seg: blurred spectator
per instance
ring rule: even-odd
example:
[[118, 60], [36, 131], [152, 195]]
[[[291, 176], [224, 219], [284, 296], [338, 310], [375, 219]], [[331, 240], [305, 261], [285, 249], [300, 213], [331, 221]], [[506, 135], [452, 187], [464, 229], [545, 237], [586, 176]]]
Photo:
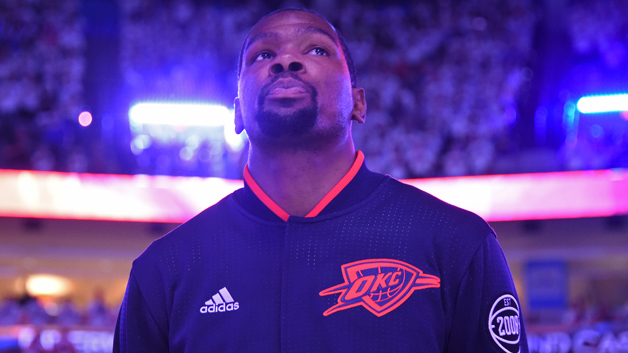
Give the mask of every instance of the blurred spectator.
[[48, 353], [48, 352], [42, 345], [41, 338], [41, 334], [42, 334], [41, 330], [37, 330], [35, 336], [33, 340], [30, 344], [23, 352], [24, 353]]
[[104, 293], [101, 288], [94, 291], [94, 297], [91, 302], [87, 305], [86, 312], [86, 325], [98, 327], [109, 326], [114, 319], [112, 313], [106, 305], [104, 299]]
[[50, 317], [36, 297], [25, 296], [22, 300], [21, 304], [23, 311], [22, 323], [27, 323], [40, 326], [50, 323]]
[[62, 329], [60, 333], [61, 335], [59, 342], [55, 343], [51, 353], [76, 353], [78, 352], [72, 343], [72, 342], [69, 341], [68, 336], [68, 329], [66, 328]]
[[585, 314], [586, 308], [585, 303], [583, 299], [580, 299], [570, 304], [569, 308], [564, 311], [562, 318], [562, 323], [575, 326], [583, 322]]
[[623, 304], [619, 306], [616, 312], [616, 319], [622, 323], [628, 325], [628, 297]]
[[60, 305], [58, 313], [56, 319], [56, 324], [63, 326], [72, 326], [79, 325], [82, 321], [82, 316], [70, 298], [66, 298]]
[[11, 297], [7, 297], [0, 304], [0, 325], [13, 325], [19, 323], [20, 319], [22, 315], [22, 310], [18, 301]]

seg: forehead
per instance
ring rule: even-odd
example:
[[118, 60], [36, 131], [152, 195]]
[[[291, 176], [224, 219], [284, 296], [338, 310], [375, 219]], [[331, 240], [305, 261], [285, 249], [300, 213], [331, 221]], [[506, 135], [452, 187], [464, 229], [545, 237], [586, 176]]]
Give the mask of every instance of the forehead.
[[285, 31], [289, 31], [294, 34], [319, 33], [329, 36], [334, 42], [338, 43], [338, 38], [336, 33], [332, 26], [324, 19], [314, 14], [305, 11], [291, 10], [277, 13], [265, 18], [253, 27], [248, 36], [246, 44], [247, 49], [252, 44], [258, 40], [270, 37], [277, 37]]

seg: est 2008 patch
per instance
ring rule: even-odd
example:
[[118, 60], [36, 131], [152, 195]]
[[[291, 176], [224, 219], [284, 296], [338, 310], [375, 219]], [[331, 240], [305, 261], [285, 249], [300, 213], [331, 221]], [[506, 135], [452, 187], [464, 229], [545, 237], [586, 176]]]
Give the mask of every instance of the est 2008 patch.
[[507, 353], [516, 353], [520, 351], [521, 324], [520, 319], [520, 309], [516, 298], [510, 294], [504, 294], [497, 299], [493, 304], [489, 314], [488, 327], [491, 337], [498, 347]]

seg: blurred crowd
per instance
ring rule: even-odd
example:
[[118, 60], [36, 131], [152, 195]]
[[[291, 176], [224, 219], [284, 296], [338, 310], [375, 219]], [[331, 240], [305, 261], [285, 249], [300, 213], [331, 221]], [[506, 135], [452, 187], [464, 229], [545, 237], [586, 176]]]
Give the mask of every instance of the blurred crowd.
[[75, 353], [84, 352], [98, 353], [111, 351], [112, 338], [117, 316], [118, 309], [107, 306], [103, 298], [103, 290], [96, 290], [94, 297], [85, 307], [79, 308], [70, 297], [60, 300], [48, 297], [40, 298], [25, 295], [19, 298], [7, 297], [0, 304], [0, 331], [4, 329], [2, 337], [0, 351], [4, 352], [37, 353]]
[[539, 310], [527, 312], [525, 316], [526, 324], [531, 326], [538, 325], [562, 325], [568, 327], [590, 327], [602, 323], [615, 323], [627, 329], [628, 329], [628, 298], [623, 304], [617, 305], [611, 305], [606, 302], [588, 302], [581, 298], [571, 303], [566, 309]]
[[[504, 172], [495, 167], [495, 158], [517, 152], [519, 141], [514, 130], [520, 116], [520, 99], [534, 74], [528, 66], [534, 54], [533, 38], [540, 11], [535, 0], [439, 1], [418, 0], [383, 6], [372, 2], [313, 0], [300, 3], [288, 1], [280, 5], [305, 5], [327, 16], [346, 37], [358, 70], [358, 85], [366, 89], [368, 105], [367, 124], [353, 127], [356, 146], [367, 154], [369, 168], [400, 178], [486, 174]], [[87, 98], [84, 93], [86, 37], [78, 0], [61, 0], [56, 2], [1, 0], [0, 5], [0, 168], [92, 172], [103, 172], [238, 177], [246, 149], [232, 148], [224, 137], [173, 139], [151, 135], [135, 141], [128, 131], [116, 131], [113, 143], [120, 144], [129, 158], [105, 158], [105, 151], [112, 148], [95, 139], [86, 139], [76, 119]], [[129, 103], [145, 100], [208, 100], [230, 106], [236, 93], [236, 66], [242, 39], [257, 19], [273, 8], [263, 2], [251, 0], [228, 4], [224, 2], [119, 0], [121, 87]], [[620, 69], [626, 65], [628, 43], [625, 1], [569, 1], [567, 17], [573, 50], [578, 56], [585, 52], [600, 58], [602, 66]], [[628, 144], [625, 131], [585, 136], [576, 144], [562, 146], [558, 169], [606, 168], [617, 166]], [[581, 86], [588, 86], [597, 78], [575, 72]], [[116, 119], [126, 119], [124, 106]]]
[[[507, 148], [509, 132], [516, 120], [517, 100], [521, 85], [531, 77], [525, 64], [531, 52], [534, 17], [530, 0], [486, 1], [473, 3], [450, 1], [415, 1], [408, 4], [382, 7], [351, 1], [343, 2], [339, 7], [334, 1], [313, 1], [310, 6], [328, 17], [345, 36], [358, 72], [358, 85], [365, 88], [368, 102], [367, 124], [353, 128], [357, 147], [365, 151], [370, 168], [401, 178], [426, 176], [480, 174], [490, 172], [491, 161], [499, 148]], [[270, 10], [257, 2], [250, 1], [247, 6], [232, 8], [197, 5], [190, 1], [169, 2], [157, 7], [144, 1], [130, 1], [123, 4], [123, 69], [129, 90], [142, 97], [179, 95], [188, 96], [211, 96], [229, 104], [236, 92], [235, 72], [238, 52], [243, 39], [253, 22]]]
[[[569, 36], [574, 54], [574, 64], [562, 86], [568, 90], [585, 95], [605, 94], [617, 92], [628, 92], [628, 25], [628, 1], [592, 1], [576, 1], [571, 4], [567, 23]], [[623, 120], [608, 116], [594, 117], [581, 117], [577, 142], [567, 140], [560, 152], [565, 169], [575, 170], [588, 169], [601, 169], [611, 167], [628, 168], [628, 111], [621, 113]]]
[[349, 37], [349, 46], [353, 48], [358, 68], [360, 84], [365, 87], [369, 105], [367, 126], [354, 128], [357, 146], [368, 156], [371, 168], [388, 173], [397, 178], [483, 174], [491, 172], [491, 163], [499, 150], [510, 148], [508, 136], [516, 120], [517, 100], [521, 87], [530, 77], [526, 64], [531, 53], [533, 28], [535, 21], [531, 1], [523, 0], [462, 2], [417, 2], [405, 8], [393, 7], [381, 9], [350, 4], [337, 18]]
[[115, 321], [117, 316], [117, 308], [111, 308], [106, 305], [104, 300], [102, 291], [96, 291], [93, 300], [83, 308], [79, 309], [77, 305], [73, 302], [71, 298], [67, 298], [59, 302], [55, 301], [43, 301], [35, 297], [25, 296], [17, 298], [13, 297], [6, 297], [0, 304], [0, 326], [21, 325], [32, 325], [37, 326], [54, 325], [64, 327], [74, 327], [79, 326], [84, 327], [103, 328], [112, 330], [115, 325]]
[[89, 157], [77, 141], [78, 127], [71, 118], [76, 116], [84, 103], [83, 82], [85, 75], [85, 39], [78, 0], [61, 0], [52, 2], [35, 0], [31, 1], [3, 0], [0, 4], [0, 168], [21, 169], [83, 171]]

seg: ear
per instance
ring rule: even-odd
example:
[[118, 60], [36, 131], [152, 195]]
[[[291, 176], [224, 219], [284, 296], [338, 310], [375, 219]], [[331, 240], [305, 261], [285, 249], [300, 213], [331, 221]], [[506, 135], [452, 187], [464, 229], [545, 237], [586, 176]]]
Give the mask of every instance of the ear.
[[356, 121], [361, 124], [365, 122], [366, 112], [367, 106], [365, 96], [365, 92], [363, 88], [352, 88], [352, 93], [354, 104], [351, 116], [351, 119]]
[[242, 116], [239, 100], [240, 99], [236, 97], [234, 100], [234, 117], [235, 131], [238, 135], [239, 134], [244, 130], [244, 126]]

